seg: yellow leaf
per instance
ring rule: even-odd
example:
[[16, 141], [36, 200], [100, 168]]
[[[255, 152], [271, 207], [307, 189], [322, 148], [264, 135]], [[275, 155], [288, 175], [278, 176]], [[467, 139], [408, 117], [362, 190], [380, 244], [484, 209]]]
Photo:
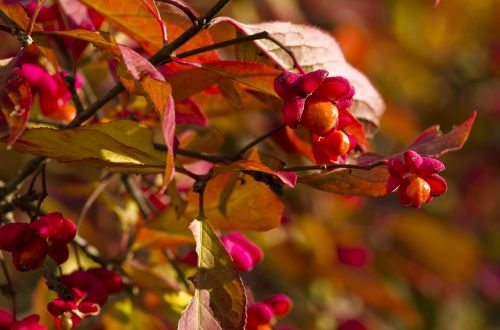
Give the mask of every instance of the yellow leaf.
[[[280, 223], [284, 206], [283, 202], [280, 199], [265, 183], [258, 182], [248, 175], [242, 175], [235, 185], [226, 205], [226, 216], [223, 215], [219, 208], [222, 192], [231, 179], [233, 173], [224, 173], [210, 180], [206, 187], [204, 205], [206, 214], [209, 222], [215, 227], [219, 229], [232, 230], [250, 230], [265, 231], [277, 227]], [[191, 192], [188, 196], [189, 205], [186, 211], [186, 217], [191, 219], [195, 218], [198, 213], [198, 194]]]

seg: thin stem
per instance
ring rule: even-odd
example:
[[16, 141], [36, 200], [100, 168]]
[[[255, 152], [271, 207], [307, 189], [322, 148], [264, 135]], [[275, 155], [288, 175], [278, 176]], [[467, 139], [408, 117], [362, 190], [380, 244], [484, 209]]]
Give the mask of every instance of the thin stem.
[[11, 297], [12, 303], [12, 311], [13, 321], [17, 320], [16, 319], [17, 313], [17, 308], [16, 295], [14, 290], [13, 283], [8, 270], [7, 266], [5, 262], [3, 253], [1, 251], [0, 253], [0, 264], [5, 277], [6, 283], [8, 287], [9, 293]]
[[166, 257], [169, 261], [174, 269], [179, 279], [183, 284], [188, 291], [190, 287], [188, 282], [186, 278], [175, 257], [172, 252], [168, 249], [164, 249], [163, 252]]
[[12, 34], [13, 29], [11, 28], [13, 27], [3, 26], [5, 25], [0, 25], [0, 30], [8, 33]]
[[[208, 155], [195, 151], [187, 149], [179, 148], [176, 150], [176, 154], [196, 159], [203, 160], [216, 164], [217, 163], [229, 163], [231, 160], [228, 158], [222, 156], [212, 155]], [[157, 143], [153, 143], [154, 148], [158, 150], [164, 151], [168, 151], [168, 148], [163, 144]]]
[[195, 180], [200, 180], [200, 175], [198, 175], [182, 167], [175, 167], [176, 172], [183, 174], [190, 177]]
[[266, 139], [277, 132], [285, 128], [286, 124], [282, 124], [274, 128], [268, 132], [260, 136], [254, 140], [249, 143], [240, 150], [234, 154], [235, 155], [231, 159], [236, 160], [240, 158], [249, 150], [253, 147]]
[[293, 172], [313, 170], [322, 170], [345, 169], [349, 169], [370, 170], [379, 166], [385, 165], [385, 161], [379, 161], [367, 165], [351, 164], [332, 164], [312, 165], [308, 166], [288, 167], [281, 170], [287, 172]]
[[206, 184], [205, 182], [203, 188], [198, 191], [199, 197], [199, 213], [197, 217], [197, 220], [201, 221], [205, 221], [207, 219], [204, 208], [204, 196]]
[[78, 113], [84, 112], [84, 108], [80, 98], [78, 95], [75, 85], [76, 83], [76, 73], [75, 71], [75, 76], [64, 76], [63, 78], [70, 92], [72, 100]]
[[129, 175], [122, 175], [122, 181], [127, 191], [137, 205], [141, 214], [145, 220], [151, 220], [152, 212], [145, 199], [143, 194], [133, 177]]
[[268, 34], [266, 38], [267, 39], [273, 42], [277, 45], [284, 51], [289, 55], [293, 62], [294, 66], [294, 68], [298, 70], [299, 72], [303, 74], [305, 73], [303, 69], [296, 58], [294, 53], [290, 48], [286, 46], [278, 40], [272, 36]]
[[88, 242], [78, 235], [77, 235], [73, 241], [73, 245], [74, 244], [79, 247], [80, 251], [81, 251], [90, 259], [105, 268], [106, 268], [112, 263], [106, 259], [102, 258], [98, 253], [97, 249], [94, 247], [88, 244]]
[[[197, 55], [202, 53], [226, 47], [245, 42], [258, 40], [261, 39], [266, 39], [274, 43], [278, 46], [289, 55], [293, 63], [293, 67], [297, 69], [300, 73], [304, 73], [303, 69], [300, 65], [293, 51], [278, 40], [272, 36], [266, 31], [263, 31], [258, 33], [241, 37], [236, 38], [225, 41], [202, 47], [181, 53], [176, 55], [177, 58], [185, 58], [191, 56]], [[168, 57], [163, 60], [160, 64], [166, 64], [172, 62], [172, 58]]]
[[30, 37], [33, 30], [36, 19], [40, 11], [44, 4], [45, 0], [38, 0], [38, 4], [31, 18], [30, 19], [29, 24], [26, 30], [26, 36]]
[[36, 205], [35, 219], [38, 217], [40, 212], [41, 206], [43, 202], [48, 195], [46, 183], [46, 164], [42, 164], [41, 167], [41, 190], [42, 190], [38, 199], [37, 206]]
[[[70, 301], [74, 299], [73, 298], [70, 292], [66, 286], [60, 281], [60, 278], [53, 273], [51, 271], [47, 264], [44, 264], [41, 269], [43, 275], [46, 280], [47, 287], [51, 290], [55, 292], [66, 301]], [[60, 275], [62, 275], [61, 269], [62, 268], [58, 267]]]
[[170, 58], [171, 54], [177, 49], [182, 46], [186, 43], [198, 33], [207, 28], [209, 23], [215, 16], [230, 0], [220, 0], [201, 18], [197, 19], [198, 23], [192, 26], [182, 34], [176, 39], [169, 44], [165, 46], [159, 51], [148, 59], [155, 66], [160, 65], [165, 59]]
[[191, 21], [193, 25], [199, 24], [198, 23], [198, 19], [193, 11], [188, 6], [183, 3], [176, 0], [159, 0], [157, 1], [162, 2], [173, 6], [181, 10]]
[[80, 227], [83, 220], [86, 216], [91, 207], [105, 188], [110, 182], [114, 175], [113, 173], [108, 173], [101, 178], [99, 183], [97, 186], [88, 198], [85, 203], [77, 219], [76, 224], [78, 228]]
[[6, 196], [12, 192], [28, 177], [47, 159], [41, 156], [36, 156], [29, 161], [25, 167], [18, 171], [18, 172], [4, 187], [0, 188], [0, 199], [2, 199]]
[[66, 125], [60, 121], [49, 119], [44, 118], [40, 117], [31, 117], [33, 118], [29, 118], [29, 123], [37, 124], [41, 124], [51, 126], [57, 128], [65, 128]]
[[[206, 52], [230, 46], [240, 43], [262, 39], [266, 38], [268, 35], [268, 33], [264, 31], [265, 32], [261, 32], [254, 34], [250, 35], [236, 38], [217, 43], [210, 45], [198, 48], [181, 53], [177, 54], [177, 58], [184, 58]], [[166, 59], [170, 61], [172, 59]]]
[[72, 128], [76, 127], [80, 125], [88, 119], [90, 118], [101, 108], [108, 102], [117, 96], [124, 91], [125, 91], [125, 87], [120, 83], [116, 84], [108, 93], [98, 100], [89, 106], [86, 110], [79, 113], [76, 116], [67, 126], [67, 128]]
[[82, 270], [83, 269], [80, 256], [78, 249], [78, 247], [75, 243], [71, 242], [71, 246], [72, 246], [75, 257], [76, 262], [79, 269], [80, 270]]

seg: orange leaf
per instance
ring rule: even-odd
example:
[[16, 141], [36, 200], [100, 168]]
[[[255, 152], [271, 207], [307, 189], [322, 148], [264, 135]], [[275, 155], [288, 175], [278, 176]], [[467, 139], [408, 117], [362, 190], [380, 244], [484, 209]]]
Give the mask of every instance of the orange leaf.
[[157, 8], [152, 0], [137, 0], [131, 1], [109, 0], [80, 0], [85, 4], [104, 16], [109, 24], [118, 30], [127, 34], [139, 43], [148, 53], [152, 54], [159, 50], [163, 45], [166, 34], [164, 25], [160, 18]]
[[[248, 175], [242, 175], [240, 180], [236, 182], [231, 195], [228, 199], [226, 207], [226, 216], [223, 215], [219, 208], [222, 193], [224, 189], [229, 183], [234, 173], [225, 173], [217, 176], [208, 182], [204, 195], [204, 199], [205, 212], [210, 223], [215, 227], [219, 229], [232, 230], [250, 230], [265, 231], [277, 227], [280, 223], [284, 207], [283, 203], [276, 194], [272, 192], [266, 184], [258, 182]], [[193, 219], [198, 213], [198, 194], [191, 192], [188, 196], [189, 205], [186, 211], [186, 217]]]

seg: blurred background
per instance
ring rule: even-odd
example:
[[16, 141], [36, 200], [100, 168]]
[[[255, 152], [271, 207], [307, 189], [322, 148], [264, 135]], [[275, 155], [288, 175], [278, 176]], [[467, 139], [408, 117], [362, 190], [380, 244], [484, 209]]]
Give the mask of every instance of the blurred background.
[[[447, 330], [500, 329], [500, 26], [500, 0], [443, 0], [436, 9], [432, 0], [233, 0], [222, 13], [245, 23], [279, 20], [316, 25], [332, 33], [339, 43], [348, 61], [368, 76], [385, 100], [387, 107], [371, 149], [382, 154], [394, 153], [407, 145], [425, 128], [439, 124], [445, 132], [477, 111], [479, 115], [463, 150], [445, 155], [441, 160], [446, 164], [445, 177], [449, 185], [448, 192], [419, 210], [402, 208], [394, 196], [374, 199], [340, 197], [301, 186], [296, 193], [285, 191], [286, 206], [283, 226], [265, 233], [248, 233], [265, 251], [265, 261], [244, 276], [256, 299], [262, 299], [278, 292], [290, 295], [295, 307], [275, 328], [331, 330], [343, 325], [343, 330], [354, 330], [362, 324], [369, 329], [426, 329]], [[50, 164], [52, 197], [45, 202], [48, 209], [65, 209], [56, 200], [78, 200], [66, 203], [67, 212], [77, 211], [94, 188], [83, 184], [99, 178], [100, 170], [91, 167]], [[114, 216], [121, 219], [120, 226], [96, 220], [109, 216], [110, 211], [92, 209], [89, 214], [92, 229], [82, 229], [88, 236], [96, 235], [95, 245], [115, 256], [131, 237], [122, 235], [134, 220], [128, 219], [138, 211], [109, 192], [101, 202], [110, 209], [120, 204], [120, 213], [114, 209]], [[22, 295], [21, 309], [29, 309], [32, 301], [36, 312], [43, 313], [47, 293], [34, 274], [23, 274], [15, 279]], [[0, 179], [10, 178], [28, 158], [1, 149]], [[214, 1], [188, 1], [204, 13]], [[92, 69], [107, 71], [107, 65]], [[36, 285], [35, 297], [29, 296]]]
[[[293, 200], [285, 203], [290, 216], [286, 225], [258, 237], [266, 250], [266, 260], [249, 275], [254, 277], [254, 291], [266, 296], [265, 290], [285, 292], [296, 302], [288, 321], [299, 329], [333, 329], [344, 320], [357, 319], [370, 329], [500, 329], [500, 29], [500, 0], [443, 0], [436, 9], [432, 0], [377, 1], [373, 0], [234, 0], [223, 14], [245, 23], [280, 20], [317, 25], [332, 33], [339, 43], [348, 61], [368, 76], [384, 98], [387, 108], [371, 148], [383, 154], [394, 152], [407, 145], [425, 128], [438, 124], [446, 132], [455, 124], [461, 123], [474, 111], [478, 111], [477, 121], [463, 150], [445, 155], [442, 159], [446, 165], [445, 177], [449, 185], [448, 193], [418, 210], [401, 208], [394, 196], [378, 199], [344, 198], [302, 187], [303, 191], [288, 197]], [[199, 1], [200, 12], [210, 5], [204, 1]]]

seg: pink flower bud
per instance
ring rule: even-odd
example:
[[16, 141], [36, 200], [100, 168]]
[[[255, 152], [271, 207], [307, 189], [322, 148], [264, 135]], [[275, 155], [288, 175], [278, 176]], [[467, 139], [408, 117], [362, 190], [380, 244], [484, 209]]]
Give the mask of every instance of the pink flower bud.
[[281, 317], [287, 314], [288, 314], [292, 307], [292, 300], [287, 296], [283, 294], [277, 294], [264, 300], [261, 302], [269, 304], [273, 310], [274, 314]]

